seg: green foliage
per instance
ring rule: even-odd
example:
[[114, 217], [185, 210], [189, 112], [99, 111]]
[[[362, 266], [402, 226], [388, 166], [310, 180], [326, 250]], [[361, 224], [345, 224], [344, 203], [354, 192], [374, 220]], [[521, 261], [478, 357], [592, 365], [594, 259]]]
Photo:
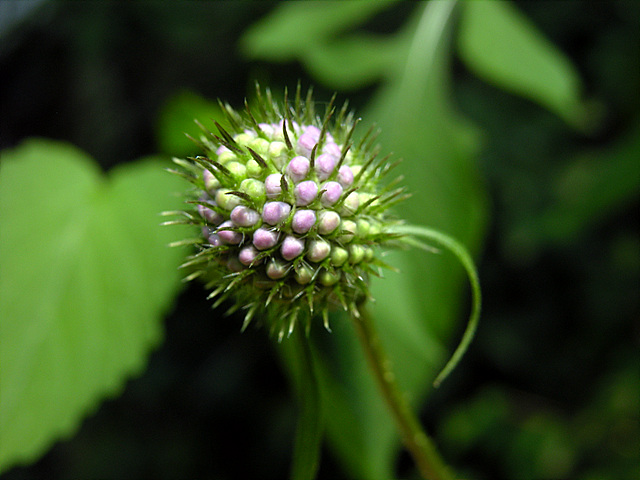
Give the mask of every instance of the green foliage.
[[549, 206], [536, 216], [523, 220], [516, 226], [507, 242], [515, 243], [525, 238], [538, 249], [551, 245], [567, 245], [576, 240], [582, 234], [600, 223], [614, 212], [624, 208], [640, 196], [640, 125], [636, 125], [626, 132], [622, 132], [620, 137], [604, 150], [593, 150], [575, 156], [558, 170], [550, 190]]
[[386, 38], [350, 31], [377, 13], [393, 4], [395, 0], [355, 0], [347, 2], [336, 2], [329, 5], [324, 2], [292, 2], [281, 5], [270, 14], [252, 26], [245, 34], [241, 43], [242, 51], [250, 58], [281, 62], [300, 60], [314, 77], [330, 88], [355, 88], [385, 76], [397, 66], [398, 57], [405, 47], [403, 38], [391, 36]]
[[[339, 89], [338, 98], [372, 99], [361, 114], [360, 134], [377, 121], [383, 153], [393, 151], [412, 197], [397, 210], [402, 218], [446, 232], [477, 253], [482, 248], [488, 207], [485, 188], [490, 187], [493, 237], [481, 272], [487, 305], [473, 350], [442, 389], [453, 384], [454, 398], [436, 395], [434, 427], [446, 457], [462, 478], [639, 478], [637, 345], [631, 339], [638, 308], [637, 283], [640, 261], [637, 227], [626, 226], [639, 195], [637, 7], [634, 2], [582, 3], [521, 4], [559, 40], [589, 38], [576, 57], [589, 82], [586, 88], [611, 109], [612, 121], [600, 132], [589, 129], [600, 116], [582, 97], [583, 86], [576, 66], [509, 2], [363, 2], [282, 2], [247, 30], [239, 45], [246, 58], [280, 65], [260, 65], [251, 72], [294, 85], [298, 74], [288, 75], [294, 62], [301, 64], [319, 89]], [[162, 162], [150, 161], [120, 167], [105, 178], [88, 157], [67, 145], [33, 140], [2, 154], [0, 175], [0, 470], [35, 459], [59, 438], [72, 435], [81, 419], [105, 397], [120, 393], [125, 379], [142, 370], [149, 351], [161, 339], [160, 318], [179, 288], [176, 266], [185, 253], [165, 248], [168, 241], [185, 237], [180, 228], [159, 228], [158, 211], [177, 209], [183, 183], [161, 171]], [[146, 5], [130, 7], [127, 17], [104, 6], [85, 22], [78, 5], [66, 22], [77, 24], [70, 70], [61, 73], [35, 69], [52, 57], [48, 49], [10, 82], [46, 77], [46, 109], [25, 101], [10, 110], [47, 113], [55, 78], [61, 77], [66, 95], [73, 91], [65, 122], [105, 157], [108, 147], [130, 148], [131, 94], [136, 97], [135, 110], [160, 112], [157, 136], [159, 151], [180, 157], [198, 151], [182, 133], [200, 134], [192, 119], [219, 119], [218, 87], [243, 90], [251, 79], [241, 78], [247, 66], [231, 46], [233, 30], [247, 17], [244, 6], [226, 9], [231, 3], [195, 2], [215, 6], [218, 15], [176, 19], [172, 7], [150, 16]], [[300, 397], [300, 426], [293, 476], [313, 476], [323, 424], [344, 476], [375, 479], [395, 477], [400, 441], [370, 376], [350, 322], [338, 315], [331, 322], [333, 333], [311, 332], [321, 395], [319, 403], [299, 344], [282, 342], [283, 359]], [[374, 281], [372, 313], [401, 384], [416, 408], [427, 398], [434, 378], [457, 343], [468, 297], [462, 269], [449, 255], [431, 255], [418, 251], [393, 251], [384, 259], [399, 270]], [[266, 358], [244, 348], [252, 333], [214, 353], [225, 359], [174, 383], [186, 411], [191, 406], [198, 425], [203, 417], [217, 425], [228, 411], [219, 399], [227, 395], [238, 409], [282, 423], [290, 404], [264, 401], [246, 376], [244, 359]], [[178, 428], [165, 430], [168, 455], [158, 455], [159, 448], [131, 448], [131, 455], [164, 465], [196, 465], [193, 445], [223, 451], [225, 439], [209, 431], [199, 437], [174, 416]], [[385, 20], [414, 6], [410, 18], [396, 32], [376, 34], [368, 22]], [[223, 318], [193, 318], [189, 309], [179, 320], [181, 329], [191, 321], [217, 338]], [[450, 61], [455, 52], [472, 74], [521, 99], [470, 81], [465, 70], [452, 80]], [[153, 50], [136, 50], [133, 39], [148, 37], [129, 25], [153, 26]], [[158, 103], [179, 84], [207, 94], [211, 101], [183, 91], [158, 110]], [[278, 450], [271, 437], [260, 444], [257, 465], [272, 464], [271, 449]], [[161, 54], [161, 34], [169, 50], [182, 48], [177, 69]], [[88, 436], [118, 435], [117, 450], [128, 432], [113, 424]], [[482, 132], [454, 111], [452, 94], [483, 128]], [[53, 461], [82, 464], [88, 446]], [[152, 373], [169, 384], [176, 365]], [[124, 76], [134, 74], [135, 88], [122, 88]], [[111, 45], [131, 45], [132, 52], [104, 50]], [[112, 43], [113, 25], [120, 25], [120, 43]], [[586, 9], [607, 13], [609, 25]], [[162, 405], [162, 392], [146, 392]], [[197, 361], [212, 355], [207, 344]], [[235, 474], [238, 459], [225, 459]], [[467, 385], [455, 398], [456, 381]], [[99, 89], [99, 103], [87, 100]], [[497, 383], [486, 386], [485, 375]], [[619, 363], [607, 364], [617, 354]]]
[[[461, 404], [441, 422], [440, 428], [445, 444], [459, 459], [474, 451], [485, 457], [502, 459], [502, 477], [507, 478], [575, 478], [592, 479], [609, 477], [627, 479], [636, 478], [640, 473], [640, 465], [637, 461], [640, 438], [637, 434], [640, 408], [640, 401], [637, 393], [640, 389], [640, 381], [636, 369], [616, 366], [611, 377], [600, 382], [597, 394], [572, 416], [563, 415], [552, 405], [540, 404], [541, 399], [529, 397], [523, 392], [516, 392], [493, 385], [483, 387], [480, 392]], [[535, 405], [535, 408], [519, 409], [517, 404]], [[603, 473], [602, 465], [606, 465], [607, 474]], [[583, 471], [579, 476], [575, 471]]]
[[567, 58], [546, 38], [538, 31], [534, 25], [509, 2], [477, 1], [463, 4], [458, 41], [459, 52], [468, 67], [478, 75], [500, 87], [535, 101], [546, 107], [577, 127], [587, 127], [592, 120], [587, 106], [581, 98], [582, 85], [577, 71]]
[[[364, 15], [350, 18], [348, 12], [340, 12], [339, 21], [326, 13], [322, 18], [313, 14], [322, 7], [317, 4], [282, 5], [248, 32], [243, 44], [249, 56], [272, 61], [301, 61], [315, 78], [328, 87], [348, 89], [363, 86], [374, 80], [384, 80], [364, 115], [365, 122], [376, 121], [381, 129], [380, 144], [405, 160], [400, 168], [414, 197], [402, 207], [402, 217], [414, 223], [436, 227], [456, 237], [476, 250], [481, 242], [485, 212], [485, 197], [473, 162], [478, 150], [478, 135], [475, 129], [455, 114], [450, 103], [449, 53], [450, 23], [454, 2], [429, 2], [395, 35], [379, 36], [351, 31], [364, 19]], [[569, 60], [512, 6], [503, 2], [462, 2], [457, 40], [462, 60], [477, 74], [500, 87], [534, 101], [556, 113], [573, 126], [584, 129], [593, 125], [593, 112], [583, 100], [581, 81]], [[417, 405], [424, 397], [438, 365], [444, 360], [444, 344], [450, 337], [459, 308], [460, 270], [441, 258], [413, 252], [394, 252], [388, 260], [402, 271], [372, 284], [376, 302], [372, 307], [383, 341], [389, 350], [402, 384]], [[337, 453], [354, 476], [365, 478], [391, 477], [397, 444], [394, 429], [378, 398], [348, 327], [338, 326], [323, 359], [322, 378], [328, 433]], [[309, 43], [294, 40], [303, 32]], [[635, 179], [623, 183], [635, 189]], [[310, 25], [309, 33], [296, 27]], [[624, 158], [623, 169], [633, 168]], [[371, 4], [372, 11], [383, 4]]]
[[[452, 113], [447, 88], [452, 6], [450, 2], [433, 2], [417, 10], [417, 17], [408, 23], [402, 50], [393, 55], [393, 63], [385, 70], [393, 73], [380, 90], [369, 109], [361, 114], [366, 122], [377, 121], [381, 130], [380, 143], [386, 151], [394, 151], [394, 158], [405, 158], [400, 168], [413, 195], [402, 207], [402, 217], [415, 223], [433, 225], [477, 247], [482, 233], [484, 202], [472, 158], [477, 148], [473, 131], [456, 120]], [[462, 270], [445, 260], [417, 252], [393, 252], [388, 261], [402, 271], [401, 275], [391, 274], [373, 284], [373, 312], [403, 388], [407, 390], [416, 404], [422, 400], [445, 357], [443, 343], [451, 334], [458, 309]], [[323, 357], [322, 379], [328, 434], [337, 452], [354, 476], [361, 478], [385, 478], [393, 475], [393, 467], [399, 443], [396, 431], [371, 379], [353, 332], [344, 320], [331, 322], [335, 326], [330, 353]], [[300, 7], [294, 10], [299, 16], [286, 23], [265, 18], [261, 30], [267, 43], [269, 38], [280, 38], [283, 45], [294, 45], [294, 33], [283, 26], [311, 22], [310, 12]], [[272, 14], [277, 18], [293, 15], [294, 5], [284, 5]], [[378, 48], [363, 42], [362, 58], [376, 57]], [[343, 26], [348, 20], [342, 14], [339, 25], [327, 28], [330, 32]], [[249, 31], [252, 44], [259, 44], [255, 31]], [[334, 78], [331, 66], [327, 64], [325, 75]], [[389, 36], [388, 42], [396, 46], [398, 39]], [[276, 45], [271, 45], [269, 58], [273, 58]], [[252, 54], [259, 55], [264, 51], [257, 49]], [[316, 45], [316, 49], [325, 50], [324, 45]], [[350, 25], [362, 20], [358, 16]], [[437, 205], [437, 210], [424, 206]]]
[[120, 393], [126, 379], [144, 369], [148, 351], [162, 339], [161, 317], [171, 304], [180, 283], [177, 268], [185, 251], [165, 248], [176, 233], [160, 227], [159, 212], [180, 202], [179, 198], [170, 196], [182, 187], [181, 183], [162, 170], [162, 162], [150, 159], [120, 167], [105, 178], [87, 155], [71, 146], [47, 140], [31, 140], [14, 149], [3, 152], [0, 185], [1, 234], [0, 239], [0, 363], [0, 389], [2, 393], [0, 469], [35, 459], [57, 439], [71, 435], [85, 415], [96, 407], [102, 398]]
[[158, 146], [161, 152], [172, 156], [181, 157], [199, 154], [199, 148], [187, 137], [199, 138], [202, 132], [193, 120], [197, 119], [208, 124], [212, 124], [217, 121], [225, 126], [225, 120], [221, 110], [217, 104], [193, 93], [185, 90], [170, 98], [163, 107], [158, 116], [157, 133]]

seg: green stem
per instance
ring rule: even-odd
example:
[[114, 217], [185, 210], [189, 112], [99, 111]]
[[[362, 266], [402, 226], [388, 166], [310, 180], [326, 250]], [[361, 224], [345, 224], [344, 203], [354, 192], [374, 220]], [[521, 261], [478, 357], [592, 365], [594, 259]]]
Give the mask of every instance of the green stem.
[[453, 476], [439, 454], [432, 439], [425, 433], [398, 385], [389, 360], [382, 346], [372, 319], [364, 305], [360, 305], [360, 318], [353, 318], [360, 341], [371, 369], [385, 401], [390, 409], [405, 446], [412, 456], [423, 478], [431, 480], [452, 480]]
[[438, 387], [457, 365], [468, 348], [475, 334], [480, 317], [482, 298], [480, 284], [477, 271], [471, 256], [463, 244], [448, 235], [436, 230], [422, 226], [408, 225], [401, 225], [394, 228], [395, 232], [406, 236], [400, 240], [408, 245], [415, 246], [424, 250], [433, 252], [434, 248], [417, 240], [412, 236], [420, 236], [426, 239], [437, 243], [449, 250], [460, 262], [466, 271], [471, 286], [472, 300], [472, 307], [466, 329], [460, 342], [450, 359], [434, 381], [434, 386]]
[[320, 451], [323, 429], [318, 381], [313, 361], [310, 340], [305, 336], [304, 329], [296, 328], [290, 340], [291, 348], [293, 373], [298, 379], [293, 383], [298, 386], [298, 419], [290, 477], [293, 480], [314, 480], [319, 466]]

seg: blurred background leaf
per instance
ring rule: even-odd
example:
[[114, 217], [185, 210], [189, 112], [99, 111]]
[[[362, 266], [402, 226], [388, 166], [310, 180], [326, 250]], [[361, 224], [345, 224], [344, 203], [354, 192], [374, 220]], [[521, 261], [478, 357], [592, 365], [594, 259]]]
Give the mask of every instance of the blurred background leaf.
[[[355, 0], [348, 2], [335, 2], [329, 5], [325, 2], [291, 2], [280, 5], [268, 16], [251, 26], [244, 35], [241, 41], [242, 50], [248, 57], [271, 61], [283, 62], [301, 60], [309, 70], [329, 87], [342, 88], [358, 86], [385, 75], [389, 68], [393, 68], [398, 48], [394, 39], [370, 35], [355, 34], [348, 32], [379, 12], [392, 6], [397, 0]], [[372, 46], [376, 47], [376, 55], [370, 55]]]
[[170, 98], [159, 113], [157, 129], [157, 137], [158, 147], [162, 153], [178, 157], [192, 156], [199, 152], [197, 145], [186, 136], [189, 135], [196, 140], [201, 136], [202, 132], [193, 120], [197, 120], [208, 125], [213, 125], [215, 120], [224, 125], [225, 123], [224, 117], [217, 103], [206, 99], [190, 91], [183, 91]]
[[[452, 112], [447, 85], [449, 80], [451, 20], [455, 2], [433, 2], [419, 6], [403, 33], [388, 42], [395, 51], [392, 64], [385, 69], [387, 80], [363, 114], [365, 125], [360, 129], [362, 135], [374, 120], [381, 130], [380, 143], [397, 158], [405, 159], [397, 171], [403, 175], [413, 197], [402, 205], [402, 217], [410, 222], [434, 226], [460, 238], [475, 249], [479, 247], [485, 213], [484, 200], [478, 175], [472, 160], [478, 146], [475, 130], [459, 121]], [[387, 273], [385, 279], [373, 282], [373, 295], [376, 301], [371, 307], [378, 322], [382, 340], [389, 349], [401, 384], [410, 394], [415, 404], [419, 405], [445, 358], [444, 344], [453, 334], [456, 315], [461, 313], [460, 302], [462, 271], [451, 258], [430, 257], [418, 252], [395, 252], [388, 260], [402, 271], [401, 275]], [[378, 395], [355, 338], [346, 318], [334, 320], [335, 331], [323, 360], [329, 363], [324, 376], [324, 402], [330, 439], [355, 478], [392, 478], [399, 442], [393, 423]], [[303, 5], [285, 4], [262, 22], [263, 37], [258, 36], [255, 29], [250, 30], [251, 45], [268, 45], [271, 36], [293, 44], [292, 32], [286, 30], [294, 21], [282, 22], [280, 17], [296, 10], [296, 25], [320, 21], [313, 13], [318, 4]], [[327, 51], [341, 51], [343, 39], [332, 43], [321, 37], [314, 47], [316, 57]], [[358, 47], [361, 58], [376, 58], [379, 45], [361, 42]], [[325, 27], [328, 31], [338, 30], [349, 18], [344, 12], [333, 27]], [[336, 79], [332, 62], [326, 62], [324, 76]], [[306, 51], [295, 51], [304, 62], [310, 58]], [[252, 55], [265, 55], [265, 50], [255, 48]], [[310, 69], [315, 75], [318, 63]]]
[[0, 388], [2, 392], [0, 468], [6, 471], [9, 466], [34, 460], [55, 440], [73, 434], [84, 415], [95, 409], [104, 396], [119, 394], [126, 379], [144, 368], [149, 350], [157, 345], [162, 335], [161, 320], [181, 284], [177, 268], [186, 252], [180, 249], [166, 250], [175, 233], [161, 227], [158, 212], [175, 207], [181, 200], [170, 195], [179, 188], [178, 181], [161, 170], [162, 162], [151, 160], [118, 168], [107, 181], [87, 155], [71, 146], [46, 140], [32, 140], [4, 153], [0, 181], [0, 210], [2, 214], [2, 235], [0, 239], [0, 309], [1, 363]]
[[556, 244], [568, 245], [590, 229], [601, 223], [611, 214], [636, 202], [640, 196], [640, 128], [633, 124], [627, 132], [621, 132], [621, 136], [605, 149], [581, 152], [556, 171], [555, 179], [549, 190], [548, 207], [537, 216], [523, 220], [521, 225], [515, 226], [506, 242], [513, 244], [526, 242], [540, 248]]
[[535, 101], [548, 108], [576, 127], [586, 128], [593, 120], [582, 97], [582, 83], [575, 68], [567, 58], [512, 4], [507, 2], [478, 1], [465, 3], [462, 11], [458, 41], [459, 52], [467, 67], [482, 78], [500, 87]]
[[400, 62], [408, 40], [407, 35], [382, 35], [353, 31], [363, 22], [394, 4], [396, 0], [376, 0], [372, 1], [354, 0], [356, 1], [334, 3], [329, 6], [326, 2], [293, 2], [282, 4], [269, 15], [251, 27], [242, 38], [241, 44], [243, 52], [250, 58], [281, 62], [300, 60], [313, 77], [329, 88], [350, 89], [361, 87], [392, 74]]
[[[640, 472], [637, 454], [640, 444], [635, 425], [639, 421], [640, 403], [637, 392], [640, 387], [640, 380], [635, 369], [621, 363], [612, 369], [611, 378], [603, 379], [597, 390], [598, 394], [573, 415], [567, 415], [551, 404], [541, 410], [536, 399], [521, 391], [513, 391], [494, 384], [485, 386], [475, 395], [462, 403], [439, 424], [442, 437], [456, 457], [479, 455], [491, 458], [503, 458], [503, 464], [499, 478], [574, 478], [592, 479], [610, 476], [623, 479], [636, 478]], [[483, 474], [480, 478], [490, 478]]]

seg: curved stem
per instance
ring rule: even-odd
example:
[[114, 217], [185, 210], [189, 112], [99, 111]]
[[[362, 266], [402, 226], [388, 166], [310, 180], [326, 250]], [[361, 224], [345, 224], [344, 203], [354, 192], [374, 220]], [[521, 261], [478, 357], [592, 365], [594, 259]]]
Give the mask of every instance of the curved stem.
[[423, 478], [431, 480], [452, 480], [453, 476], [438, 453], [433, 441], [424, 431], [405, 397], [400, 390], [393, 372], [391, 368], [391, 364], [381, 344], [372, 319], [362, 304], [359, 308], [360, 314], [359, 318], [353, 317], [360, 342], [364, 350], [368, 362], [385, 401], [390, 409], [405, 446], [412, 456]]
[[433, 247], [426, 245], [412, 237], [412, 235], [420, 236], [444, 246], [460, 261], [466, 272], [471, 286], [472, 300], [472, 307], [466, 329], [460, 342], [450, 359], [434, 381], [434, 386], [438, 387], [457, 365], [468, 348], [475, 334], [480, 317], [482, 298], [480, 284], [477, 271], [471, 256], [464, 246], [452, 237], [441, 232], [427, 227], [410, 225], [395, 226], [394, 231], [407, 236], [400, 239], [403, 243], [421, 248], [426, 251], [434, 251]]

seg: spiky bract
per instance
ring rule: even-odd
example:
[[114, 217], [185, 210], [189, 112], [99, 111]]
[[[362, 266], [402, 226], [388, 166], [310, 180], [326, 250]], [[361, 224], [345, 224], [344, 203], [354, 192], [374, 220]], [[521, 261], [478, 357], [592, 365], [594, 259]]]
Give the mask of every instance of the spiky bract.
[[216, 134], [199, 124], [204, 134], [194, 141], [202, 148], [204, 155], [184, 160], [174, 159], [184, 170], [175, 171], [194, 185], [189, 202], [194, 207], [189, 211], [168, 213], [183, 215], [183, 219], [167, 223], [191, 223], [201, 227], [201, 237], [180, 242], [198, 244], [198, 250], [183, 266], [192, 270], [187, 279], [204, 278], [217, 304], [232, 298], [232, 310], [245, 310], [244, 328], [254, 318], [262, 318], [279, 337], [290, 333], [300, 321], [308, 322], [314, 315], [321, 314], [328, 329], [328, 311], [337, 305], [358, 316], [357, 304], [368, 298], [368, 277], [385, 264], [376, 257], [378, 247], [397, 237], [386, 230], [395, 223], [387, 213], [390, 206], [404, 198], [404, 189], [394, 187], [396, 181], [382, 185], [383, 176], [395, 165], [377, 157], [378, 149], [372, 146], [376, 136], [371, 128], [357, 143], [352, 137], [357, 121], [345, 105], [337, 112], [331, 99], [322, 117], [317, 116], [310, 90], [302, 99], [299, 85], [291, 105], [286, 96], [282, 104], [275, 102], [269, 90], [257, 88], [256, 103], [251, 109], [247, 102], [241, 114], [227, 104], [219, 103], [227, 119], [227, 127], [215, 122]]

